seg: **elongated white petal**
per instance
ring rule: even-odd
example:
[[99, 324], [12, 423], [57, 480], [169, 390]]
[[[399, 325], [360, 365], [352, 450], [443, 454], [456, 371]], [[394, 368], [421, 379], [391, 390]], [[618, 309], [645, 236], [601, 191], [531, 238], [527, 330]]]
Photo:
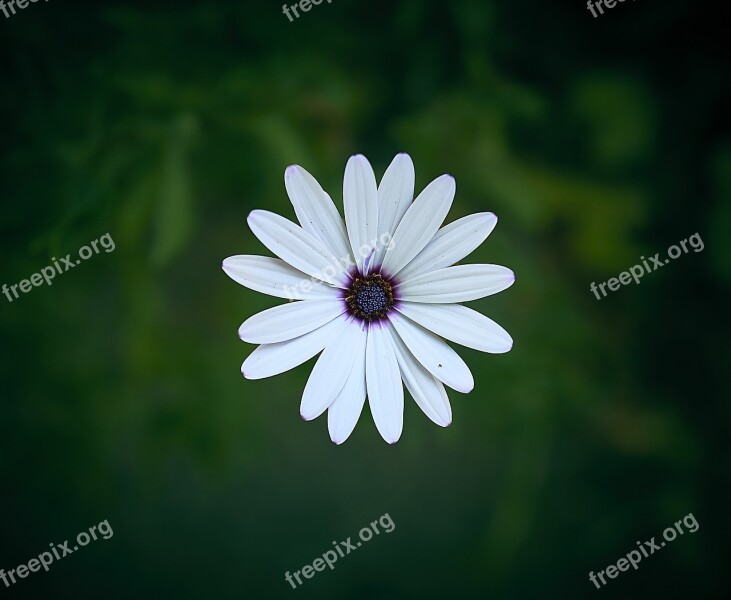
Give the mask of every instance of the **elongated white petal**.
[[497, 265], [481, 265], [460, 265], [437, 270], [419, 275], [404, 281], [397, 286], [397, 295], [400, 300], [428, 303], [458, 303], [477, 299], [497, 293], [504, 290], [512, 285], [515, 279], [514, 273], [508, 268]]
[[413, 199], [415, 179], [414, 165], [409, 154], [402, 153], [397, 155], [387, 169], [378, 187], [378, 241], [373, 261], [373, 265], [381, 265], [391, 238]]
[[399, 336], [417, 360], [435, 377], [451, 388], [463, 393], [469, 393], [474, 388], [474, 381], [470, 370], [458, 354], [442, 340], [419, 325], [402, 316], [396, 311], [389, 312], [389, 318]]
[[363, 155], [356, 155], [351, 157], [346, 165], [343, 190], [344, 208], [348, 236], [355, 260], [359, 270], [364, 273], [363, 263], [370, 254], [377, 239], [378, 223], [378, 200], [376, 180], [371, 165]]
[[308, 333], [284, 342], [260, 345], [249, 355], [242, 365], [241, 371], [245, 378], [255, 380], [270, 377], [287, 371], [305, 362], [320, 352], [347, 325], [344, 319], [335, 318], [328, 323]]
[[350, 247], [345, 227], [342, 219], [330, 197], [322, 188], [315, 178], [305, 169], [297, 165], [292, 165], [285, 170], [285, 186], [299, 221], [303, 229], [319, 239], [338, 259], [350, 257]]
[[319, 416], [331, 405], [343, 388], [350, 374], [357, 356], [364, 356], [367, 334], [362, 324], [354, 320], [349, 320], [344, 328], [339, 333], [325, 348], [315, 365], [311, 373], [302, 396], [300, 411], [302, 418], [309, 421]]
[[351, 434], [355, 427], [360, 416], [365, 402], [366, 393], [365, 365], [366, 361], [364, 345], [362, 354], [357, 355], [350, 373], [344, 387], [328, 409], [328, 428], [332, 442], [342, 444]]
[[391, 337], [404, 384], [417, 404], [430, 420], [443, 427], [450, 426], [452, 419], [452, 412], [448, 397], [443, 384], [429, 373], [415, 358], [405, 345], [398, 334], [394, 333]]
[[280, 259], [270, 257], [246, 255], [239, 255], [226, 258], [222, 266], [225, 273], [235, 281], [248, 288], [272, 296], [290, 299], [320, 299], [337, 297], [338, 293], [337, 289], [317, 280], [312, 279], [302, 272], [295, 269]]
[[426, 246], [399, 274], [399, 279], [404, 280], [419, 274], [432, 271], [453, 265], [467, 256], [483, 243], [493, 230], [497, 222], [497, 217], [492, 213], [477, 213], [457, 220], [439, 230], [434, 237]]
[[270, 344], [289, 340], [313, 331], [337, 317], [346, 310], [343, 302], [339, 299], [327, 299], [325, 300], [307, 300], [290, 303], [271, 308], [254, 315], [245, 321], [239, 328], [239, 337], [244, 341], [256, 344]]
[[369, 326], [366, 354], [366, 378], [369, 403], [376, 427], [384, 440], [391, 444], [396, 443], [401, 435], [403, 427], [403, 412], [404, 408], [403, 389], [398, 364], [388, 330], [383, 324]]
[[296, 224], [272, 212], [263, 210], [254, 210], [249, 215], [247, 221], [253, 233], [267, 248], [286, 262], [297, 269], [316, 278], [336, 286], [345, 287], [344, 282], [348, 279], [343, 266], [320, 241]]
[[467, 307], [456, 304], [429, 304], [406, 302], [401, 302], [398, 307], [399, 312], [420, 325], [442, 337], [467, 347], [490, 353], [506, 353], [513, 347], [513, 341], [510, 335], [499, 325], [484, 315]]
[[410, 206], [400, 222], [393, 236], [391, 247], [387, 251], [382, 265], [385, 272], [392, 276], [396, 275], [403, 268], [422, 250], [433, 237], [443, 222], [452, 204], [456, 189], [455, 179], [448, 175], [443, 175], [430, 183]]

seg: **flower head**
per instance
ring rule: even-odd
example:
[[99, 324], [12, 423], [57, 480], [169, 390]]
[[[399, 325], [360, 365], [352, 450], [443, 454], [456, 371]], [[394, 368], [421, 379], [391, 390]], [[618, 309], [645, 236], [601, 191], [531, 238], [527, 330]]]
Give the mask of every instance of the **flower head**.
[[254, 314], [241, 325], [238, 333], [244, 341], [259, 345], [243, 363], [241, 372], [248, 380], [269, 377], [294, 368], [321, 352], [304, 389], [300, 407], [302, 419], [313, 420], [327, 410], [330, 436], [339, 445], [353, 432], [367, 397], [377, 429], [387, 442], [395, 443], [402, 433], [404, 399], [402, 382], [423, 412], [438, 425], [449, 426], [453, 414], [444, 385], [466, 394], [475, 386], [470, 369], [444, 339], [484, 352], [502, 353], [512, 349], [512, 337], [498, 324], [461, 303], [500, 292], [514, 283], [514, 272], [499, 265], [453, 265], [475, 250], [494, 229], [497, 219], [493, 213], [474, 213], [440, 229], [455, 196], [455, 180], [447, 174], [433, 180], [414, 201], [414, 166], [408, 154], [397, 154], [378, 185], [369, 162], [362, 154], [351, 157], [346, 166], [343, 189], [345, 224], [330, 197], [305, 169], [292, 165], [285, 171], [285, 185], [300, 225], [265, 210], [253, 210], [247, 221], [253, 233], [278, 258], [236, 255], [223, 260], [223, 269], [232, 279], [253, 290], [294, 301]]

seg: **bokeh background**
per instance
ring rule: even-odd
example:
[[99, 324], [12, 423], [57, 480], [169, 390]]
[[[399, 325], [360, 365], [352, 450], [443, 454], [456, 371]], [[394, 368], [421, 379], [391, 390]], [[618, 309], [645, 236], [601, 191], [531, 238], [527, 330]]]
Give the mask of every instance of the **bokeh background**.
[[[115, 533], [0, 592], [7, 598], [481, 598], [726, 598], [729, 591], [729, 510], [728, 293], [731, 280], [731, 153], [727, 32], [712, 29], [722, 5], [686, 0], [624, 2], [595, 20], [582, 2], [444, 0], [332, 0], [289, 23], [278, 2], [156, 1], [63, 2], [50, 0], [0, 19], [1, 221], [2, 283], [14, 284], [108, 231], [117, 246], [11, 303], [0, 295], [2, 410], [0, 418], [0, 566], [7, 571], [106, 518]], [[283, 186], [284, 167], [295, 162], [312, 171], [340, 205], [344, 164], [351, 153], [365, 152], [379, 176], [400, 150], [414, 157], [418, 190], [444, 171], [456, 176], [458, 191], [449, 221], [473, 212], [491, 210], [500, 217], [496, 230], [470, 261], [505, 264], [518, 274], [512, 289], [470, 305], [501, 323], [515, 337], [514, 351], [497, 357], [459, 349], [476, 376], [476, 389], [466, 397], [450, 391], [455, 420], [449, 429], [435, 427], [407, 397], [404, 435], [393, 448], [381, 440], [366, 409], [352, 437], [340, 448], [329, 442], [325, 418], [304, 424], [297, 412], [312, 362], [271, 380], [243, 380], [239, 367], [252, 348], [237, 339], [237, 326], [249, 315], [280, 302], [235, 285], [219, 268], [223, 257], [266, 252], [245, 225], [248, 211], [262, 207], [295, 218]], [[283, 579], [386, 512], [397, 527], [294, 590]], [[690, 512], [701, 523], [698, 533], [685, 535], [597, 591], [588, 578]], [[600, 301], [588, 289], [698, 231], [706, 246]]]

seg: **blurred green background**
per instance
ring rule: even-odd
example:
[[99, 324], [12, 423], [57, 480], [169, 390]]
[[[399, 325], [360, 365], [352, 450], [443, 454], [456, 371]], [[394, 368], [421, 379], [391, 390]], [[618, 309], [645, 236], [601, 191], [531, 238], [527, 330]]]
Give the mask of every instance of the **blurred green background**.
[[[51, 2], [34, 3], [0, 24], [2, 151], [2, 283], [13, 284], [109, 231], [117, 246], [10, 304], [1, 295], [2, 362], [0, 567], [8, 570], [107, 518], [115, 534], [0, 592], [15, 598], [457, 598], [729, 597], [729, 511], [728, 292], [731, 279], [731, 153], [727, 32], [711, 30], [721, 5], [681, 0], [626, 2], [594, 20], [582, 1], [554, 3], [522, 0], [332, 0], [289, 23], [277, 2]], [[515, 338], [514, 351], [497, 357], [459, 348], [477, 381], [470, 396], [450, 392], [455, 421], [446, 431], [432, 424], [407, 397], [403, 439], [392, 448], [382, 441], [366, 408], [352, 437], [340, 448], [329, 442], [325, 417], [304, 424], [297, 410], [312, 362], [271, 380], [245, 381], [238, 368], [252, 348], [237, 339], [237, 327], [248, 315], [281, 302], [235, 285], [220, 269], [221, 259], [234, 254], [268, 254], [245, 226], [248, 211], [262, 207], [295, 218], [283, 186], [284, 167], [297, 162], [312, 172], [340, 205], [344, 164], [351, 153], [366, 153], [379, 176], [400, 150], [412, 154], [419, 190], [444, 171], [456, 176], [458, 192], [449, 221], [473, 212], [494, 211], [500, 220], [494, 233], [469, 261], [505, 264], [518, 274], [511, 290], [470, 305], [502, 324]], [[597, 302], [589, 283], [602, 282], [697, 231], [706, 247]], [[599, 591], [587, 579], [690, 512], [701, 523], [698, 533], [684, 535]], [[294, 590], [283, 579], [386, 512], [397, 527]]]

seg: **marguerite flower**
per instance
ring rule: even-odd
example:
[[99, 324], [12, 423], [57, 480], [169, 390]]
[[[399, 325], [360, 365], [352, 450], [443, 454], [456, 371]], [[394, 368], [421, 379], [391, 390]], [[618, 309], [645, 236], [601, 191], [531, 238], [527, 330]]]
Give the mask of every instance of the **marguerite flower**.
[[277, 258], [258, 256], [232, 256], [223, 261], [223, 270], [235, 281], [258, 292], [298, 301], [277, 306], [248, 318], [238, 330], [242, 340], [259, 345], [243, 363], [242, 372], [247, 379], [262, 379], [290, 370], [321, 352], [305, 386], [300, 407], [301, 418], [311, 421], [327, 410], [330, 438], [339, 445], [353, 432], [367, 398], [377, 429], [386, 442], [394, 443], [402, 436], [404, 399], [402, 382], [426, 416], [440, 426], [449, 426], [453, 415], [444, 385], [464, 394], [474, 389], [473, 376], [464, 361], [443, 339], [485, 352], [502, 353], [512, 349], [512, 338], [502, 327], [483, 315], [460, 304], [500, 292], [515, 282], [512, 270], [491, 264], [454, 265], [477, 248], [493, 230], [498, 219], [491, 212], [466, 216], [440, 229], [455, 196], [455, 180], [446, 174], [432, 181], [413, 202], [414, 168], [410, 156], [399, 153], [388, 168], [378, 186], [370, 164], [363, 155], [352, 156], [346, 165], [343, 189], [345, 225], [331, 199], [309, 172], [296, 165], [285, 170], [285, 186], [300, 225], [266, 210], [252, 210], [247, 221], [253, 233]]

